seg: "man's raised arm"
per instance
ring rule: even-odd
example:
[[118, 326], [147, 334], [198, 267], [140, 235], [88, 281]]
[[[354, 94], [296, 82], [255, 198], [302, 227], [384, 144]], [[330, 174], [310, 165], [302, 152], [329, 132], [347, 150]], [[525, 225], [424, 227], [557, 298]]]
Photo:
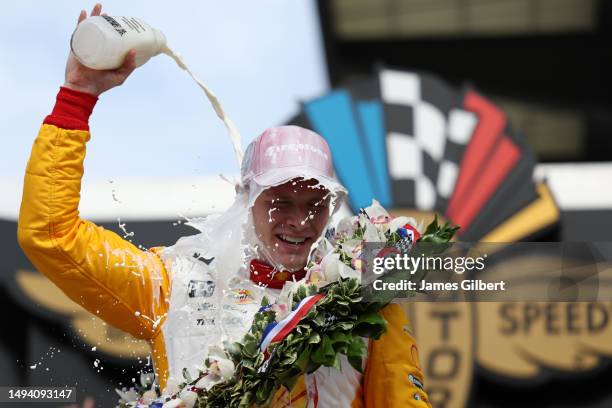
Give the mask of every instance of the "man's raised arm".
[[[123, 67], [110, 71], [95, 71], [82, 66], [71, 53], [66, 68], [66, 81], [58, 94], [54, 110], [46, 118], [34, 143], [25, 174], [23, 195], [18, 224], [18, 242], [35, 267], [64, 291], [70, 298], [114, 326], [128, 332], [137, 337], [151, 339], [160, 328], [160, 322], [167, 309], [166, 297], [169, 284], [167, 274], [162, 261], [155, 253], [142, 251], [117, 235], [79, 217], [80, 188], [87, 142], [90, 138], [88, 120], [99, 94], [122, 83], [134, 69], [134, 52], [127, 55]], [[91, 15], [99, 15], [101, 6], [96, 5]], [[87, 16], [83, 10], [79, 17], [79, 23]]]

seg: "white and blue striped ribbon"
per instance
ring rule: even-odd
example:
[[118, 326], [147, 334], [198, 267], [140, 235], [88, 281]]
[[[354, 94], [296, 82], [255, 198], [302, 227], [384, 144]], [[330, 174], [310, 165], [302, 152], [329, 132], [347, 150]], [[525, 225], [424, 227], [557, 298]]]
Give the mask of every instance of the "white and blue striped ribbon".
[[306, 297], [297, 305], [291, 313], [278, 323], [274, 322], [270, 323], [266, 328], [260, 344], [260, 348], [262, 352], [266, 353], [267, 349], [271, 343], [282, 340], [299, 322], [317, 302], [319, 300], [324, 297], [323, 293]]

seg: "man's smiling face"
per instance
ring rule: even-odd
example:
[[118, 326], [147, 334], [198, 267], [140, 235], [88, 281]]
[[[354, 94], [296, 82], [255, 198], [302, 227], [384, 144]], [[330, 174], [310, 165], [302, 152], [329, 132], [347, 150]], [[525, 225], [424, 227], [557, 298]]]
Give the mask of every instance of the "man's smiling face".
[[264, 190], [257, 199], [252, 209], [255, 231], [260, 240], [266, 248], [273, 261], [289, 271], [295, 271], [305, 267], [311, 246], [321, 235], [330, 217], [330, 195], [328, 190], [319, 185], [316, 180], [295, 179], [284, 184]]

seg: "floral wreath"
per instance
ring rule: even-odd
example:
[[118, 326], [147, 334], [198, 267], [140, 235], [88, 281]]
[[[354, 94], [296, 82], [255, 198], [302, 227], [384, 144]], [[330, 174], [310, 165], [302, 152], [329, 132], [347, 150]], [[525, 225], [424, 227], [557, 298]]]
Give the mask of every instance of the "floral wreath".
[[[192, 379], [187, 369], [183, 370], [184, 381], [179, 384], [171, 379], [162, 393], [150, 376], [142, 376], [140, 386], [130, 390], [117, 390], [121, 398], [119, 408], [167, 408], [182, 407], [193, 408], [266, 406], [280, 386], [291, 390], [301, 374], [313, 372], [322, 366], [340, 368], [340, 356], [344, 355], [353, 368], [361, 372], [366, 349], [363, 338], [378, 339], [386, 330], [387, 323], [377, 312], [391, 301], [363, 301], [361, 276], [364, 243], [376, 242], [406, 253], [418, 242], [449, 243], [459, 227], [448, 224], [439, 225], [436, 217], [425, 230], [411, 217], [392, 217], [375, 200], [371, 206], [361, 210], [358, 215], [342, 219], [336, 228], [329, 231], [311, 257], [305, 278], [296, 282], [287, 282], [276, 302], [270, 303], [265, 296], [249, 330], [240, 341], [210, 346], [208, 355], [197, 377]], [[418, 274], [415, 279], [420, 280], [426, 275]]]

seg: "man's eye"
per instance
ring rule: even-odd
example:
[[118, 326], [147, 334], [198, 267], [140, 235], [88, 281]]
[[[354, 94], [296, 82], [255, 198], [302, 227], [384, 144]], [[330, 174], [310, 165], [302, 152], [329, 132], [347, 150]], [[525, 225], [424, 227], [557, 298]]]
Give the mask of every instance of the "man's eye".
[[319, 213], [324, 211], [328, 209], [328, 207], [327, 203], [322, 202], [318, 202], [310, 205], [310, 211], [314, 213]]
[[286, 208], [289, 204], [289, 202], [282, 200], [272, 200], [271, 205], [272, 208]]

